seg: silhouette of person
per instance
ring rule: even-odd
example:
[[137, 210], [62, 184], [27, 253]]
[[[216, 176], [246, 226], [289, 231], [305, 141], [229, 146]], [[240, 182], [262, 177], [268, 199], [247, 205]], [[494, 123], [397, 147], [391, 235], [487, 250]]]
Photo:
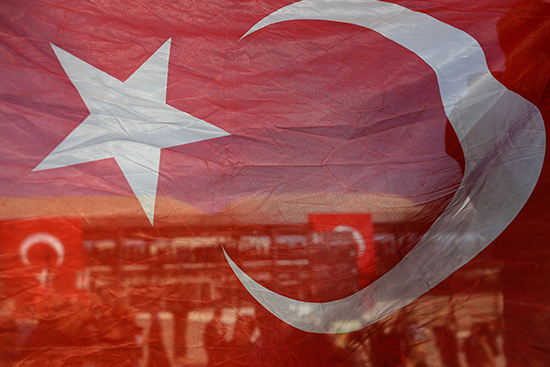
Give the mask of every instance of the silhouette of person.
[[203, 341], [208, 354], [208, 366], [219, 366], [223, 364], [225, 359], [225, 341], [226, 331], [224, 326], [221, 321], [222, 317], [222, 311], [219, 309], [215, 309], [213, 318], [205, 327], [204, 337]]
[[464, 342], [463, 348], [469, 367], [495, 367], [495, 350], [491, 344], [489, 331], [487, 325], [482, 323], [478, 323], [473, 325], [471, 334]]

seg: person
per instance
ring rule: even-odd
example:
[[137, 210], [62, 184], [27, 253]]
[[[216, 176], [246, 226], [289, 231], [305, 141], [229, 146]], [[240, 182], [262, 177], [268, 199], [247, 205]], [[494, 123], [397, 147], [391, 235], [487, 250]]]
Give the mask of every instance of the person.
[[443, 326], [438, 326], [433, 329], [436, 340], [436, 345], [440, 353], [443, 366], [446, 367], [460, 367], [459, 358], [459, 350], [457, 334], [458, 324], [454, 312], [454, 305], [451, 306], [450, 314]]
[[122, 296], [123, 291], [120, 289], [116, 290], [110, 289], [101, 289], [99, 292], [99, 302], [93, 306], [92, 315], [94, 315], [93, 325], [95, 330], [93, 337], [99, 348], [94, 354], [92, 358], [95, 366], [101, 367], [108, 366], [135, 366], [139, 360], [140, 356], [139, 336], [142, 330], [135, 324], [135, 309], [128, 304], [128, 299]]
[[401, 319], [399, 319], [391, 325], [387, 325], [382, 322], [375, 324], [369, 328], [369, 342], [371, 347], [370, 358], [371, 364], [375, 367], [386, 367], [405, 366], [406, 360], [405, 352], [406, 342], [405, 334], [402, 329], [403, 325]]
[[13, 353], [14, 341], [17, 330], [17, 326], [14, 314], [16, 310], [17, 306], [14, 300], [10, 299], [0, 301], [0, 367], [8, 366], [12, 365], [11, 360], [11, 354]]
[[495, 350], [491, 344], [488, 326], [484, 323], [477, 323], [472, 326], [471, 335], [464, 341], [463, 350], [469, 367], [495, 367]]
[[243, 316], [239, 315], [236, 320], [234, 336], [226, 345], [225, 351], [226, 361], [223, 367], [238, 366], [256, 366], [260, 364], [260, 331], [258, 327], [254, 316]]
[[205, 329], [203, 342], [208, 354], [208, 366], [221, 366], [224, 362], [225, 358], [225, 343], [226, 331], [222, 321], [222, 311], [219, 309], [215, 309], [212, 320], [206, 325]]
[[426, 347], [427, 339], [426, 332], [424, 326], [417, 322], [412, 322], [407, 331], [407, 366], [414, 367], [426, 367]]
[[174, 352], [172, 343], [166, 340], [169, 333], [166, 329], [172, 320], [171, 318], [172, 314], [163, 310], [164, 307], [157, 307], [159, 306], [153, 308], [151, 313], [152, 319], [152, 323], [148, 340], [149, 354], [148, 367], [170, 367], [174, 365]]
[[449, 328], [445, 326], [442, 326], [434, 328], [434, 332], [436, 339], [436, 345], [440, 353], [443, 366], [446, 367], [460, 367], [459, 359], [458, 354], [458, 340], [455, 333]]

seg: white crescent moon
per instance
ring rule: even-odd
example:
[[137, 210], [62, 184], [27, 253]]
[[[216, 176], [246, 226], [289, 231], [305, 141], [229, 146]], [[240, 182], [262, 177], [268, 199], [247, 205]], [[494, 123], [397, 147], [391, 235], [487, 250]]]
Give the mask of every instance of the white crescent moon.
[[362, 234], [356, 229], [350, 226], [344, 225], [337, 225], [333, 230], [333, 231], [338, 233], [345, 232], [349, 232], [351, 233], [353, 238], [357, 245], [358, 250], [357, 253], [357, 257], [359, 257], [363, 256], [366, 250], [366, 243]]
[[358, 330], [375, 322], [402, 308], [432, 288], [469, 261], [501, 234], [524, 206], [536, 184], [542, 168], [545, 151], [545, 131], [543, 119], [537, 107], [500, 84], [489, 72], [482, 48], [474, 38], [462, 31], [422, 13], [416, 12], [395, 4], [371, 0], [362, 1], [342, 0], [304, 0], [285, 7], [271, 14], [252, 27], [243, 37], [269, 25], [283, 21], [309, 19], [349, 23], [371, 29], [415, 53], [435, 71], [445, 112], [459, 138], [466, 161], [463, 181], [449, 205], [416, 246], [393, 268], [372, 284], [351, 296], [331, 302], [318, 303], [298, 301], [272, 292], [250, 278], [225, 254], [227, 260], [240, 281], [257, 301], [281, 320], [301, 330], [316, 333], [338, 333], [342, 325], [348, 321], [355, 321]]
[[56, 263], [56, 267], [58, 267], [63, 263], [65, 250], [63, 245], [58, 238], [46, 233], [35, 233], [35, 234], [28, 236], [22, 243], [19, 249], [20, 256], [23, 264], [29, 266], [31, 264], [28, 258], [27, 254], [30, 248], [34, 245], [42, 243], [42, 244], [46, 244], [53, 248], [56, 252], [58, 257]]

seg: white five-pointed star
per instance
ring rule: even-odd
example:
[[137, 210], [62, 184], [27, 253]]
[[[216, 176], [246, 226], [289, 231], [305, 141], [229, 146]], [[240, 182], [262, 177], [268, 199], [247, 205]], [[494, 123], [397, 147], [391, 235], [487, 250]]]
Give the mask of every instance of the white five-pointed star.
[[169, 39], [135, 72], [124, 83], [68, 53], [52, 44], [52, 48], [68, 76], [80, 94], [90, 113], [88, 117], [55, 148], [34, 170], [45, 170], [110, 158], [114, 158], [142, 206], [149, 220], [153, 224], [160, 160], [161, 149], [229, 135], [222, 129], [166, 104], [166, 94], [170, 43]]

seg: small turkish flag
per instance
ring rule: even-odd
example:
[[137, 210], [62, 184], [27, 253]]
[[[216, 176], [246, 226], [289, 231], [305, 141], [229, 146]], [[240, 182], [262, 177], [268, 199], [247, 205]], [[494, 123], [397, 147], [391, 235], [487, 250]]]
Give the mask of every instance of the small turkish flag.
[[316, 231], [323, 231], [346, 232], [350, 232], [356, 245], [357, 257], [357, 264], [359, 275], [359, 280], [360, 286], [364, 286], [372, 282], [375, 275], [376, 250], [374, 240], [374, 229], [370, 213], [346, 213], [344, 214], [310, 214], [309, 219], [312, 229]]
[[63, 293], [74, 293], [77, 287], [77, 279], [84, 268], [84, 259], [82, 245], [82, 231], [80, 219], [62, 218], [39, 218], [32, 219], [4, 221], [0, 223], [0, 248], [2, 255], [2, 264], [6, 290], [9, 296], [40, 286], [53, 290], [56, 294]]

